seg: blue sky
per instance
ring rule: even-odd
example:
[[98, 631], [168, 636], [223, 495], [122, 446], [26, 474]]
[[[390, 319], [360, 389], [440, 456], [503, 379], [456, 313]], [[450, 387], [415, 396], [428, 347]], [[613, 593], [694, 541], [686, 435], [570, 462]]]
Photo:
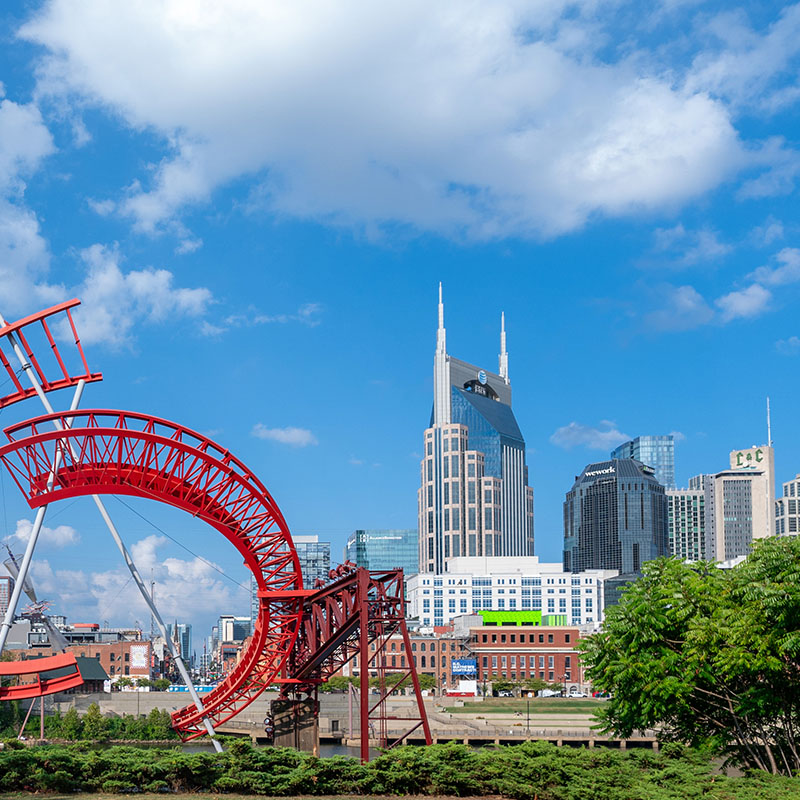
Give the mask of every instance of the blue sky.
[[[79, 322], [90, 361], [106, 378], [87, 389], [84, 405], [144, 410], [210, 433], [260, 474], [296, 533], [320, 533], [340, 553], [348, 532], [360, 527], [415, 527], [420, 437], [430, 415], [437, 283], [443, 281], [449, 351], [496, 371], [500, 312], [505, 310], [515, 411], [527, 441], [535, 504], [537, 552], [545, 560], [560, 560], [561, 504], [575, 474], [627, 436], [678, 432], [677, 481], [726, 466], [728, 450], [765, 441], [765, 396], [771, 395], [779, 483], [800, 471], [796, 414], [800, 336], [796, 312], [800, 279], [800, 226], [797, 213], [800, 5], [612, 2], [338, 3], [54, 2], [5, 3], [0, 73], [0, 309], [10, 320], [74, 295], [84, 300]], [[143, 503], [130, 510], [110, 500], [111, 511], [157, 585], [165, 612], [206, 628], [219, 612], [247, 611], [241, 564], [223, 540], [179, 513]], [[52, 509], [36, 568], [41, 590], [71, 617], [150, 625], [91, 507], [82, 502]], [[5, 478], [0, 522], [20, 546], [32, 515]], [[39, 413], [31, 402], [2, 412], [2, 424]], [[232, 582], [191, 554], [212, 561]], [[182, 550], [150, 522], [190, 548]]]

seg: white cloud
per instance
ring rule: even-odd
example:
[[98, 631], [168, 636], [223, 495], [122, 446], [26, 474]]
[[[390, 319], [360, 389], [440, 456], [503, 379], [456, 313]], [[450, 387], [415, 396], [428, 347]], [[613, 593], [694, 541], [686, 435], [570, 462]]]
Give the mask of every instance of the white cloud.
[[723, 104], [706, 93], [709, 78], [687, 91], [670, 71], [642, 67], [643, 52], [613, 62], [598, 55], [610, 24], [593, 3], [576, 6], [563, 0], [539, 3], [390, 1], [335, 4], [311, 0], [294, 3], [147, 1], [128, 3], [49, 0], [19, 32], [48, 51], [39, 64], [38, 94], [107, 109], [137, 131], [147, 129], [163, 136], [165, 155], [115, 202], [145, 232], [168, 226], [187, 205], [207, 202], [217, 188], [245, 175], [263, 180], [255, 200], [276, 213], [369, 228], [392, 222], [423, 230], [485, 238], [506, 235], [552, 236], [581, 226], [594, 215], [621, 215], [679, 204], [707, 192], [740, 168], [748, 160]]
[[753, 284], [745, 289], [733, 291], [718, 298], [715, 302], [720, 309], [722, 322], [727, 322], [739, 318], [747, 318], [757, 316], [767, 311], [772, 297], [771, 293], [766, 289], [758, 284]]
[[785, 231], [784, 226], [782, 222], [770, 216], [765, 221], [763, 225], [755, 227], [751, 233], [751, 238], [758, 246], [767, 246], [778, 240], [783, 239]]
[[311, 445], [317, 445], [318, 441], [310, 430], [298, 427], [268, 428], [261, 423], [257, 423], [253, 428], [251, 433], [254, 437], [262, 439], [275, 441], [295, 447], [305, 447]]
[[686, 435], [679, 431], [671, 431], [670, 433], [673, 437], [675, 443], [681, 442], [686, 439]]
[[800, 351], [800, 337], [796, 336], [792, 336], [785, 339], [779, 340], [775, 342], [776, 351], [784, 355], [797, 355]]
[[[165, 537], [152, 535], [131, 544], [131, 554], [142, 575], [152, 576], [156, 583], [156, 602], [161, 615], [167, 620], [177, 618], [184, 620], [202, 616], [218, 615], [220, 609], [236, 608], [242, 606], [242, 590], [223, 581], [213, 562], [208, 563], [198, 558], [184, 560], [172, 557], [162, 558], [158, 551], [168, 543]], [[56, 601], [54, 609], [77, 620], [86, 619], [100, 621], [107, 618], [126, 625], [149, 620], [150, 611], [124, 567], [94, 572], [53, 569], [47, 560], [36, 559], [32, 565], [34, 585], [38, 595]]]
[[630, 438], [627, 434], [623, 433], [616, 428], [612, 422], [604, 420], [600, 423], [601, 427], [594, 427], [583, 425], [574, 421], [565, 426], [559, 428], [550, 436], [550, 442], [558, 447], [569, 449], [580, 446], [592, 449], [609, 451]]
[[677, 261], [677, 266], [688, 266], [700, 263], [707, 265], [711, 262], [721, 259], [733, 249], [731, 245], [721, 241], [716, 231], [706, 228], [695, 231], [687, 231], [681, 223], [668, 229], [657, 229], [654, 233], [654, 249], [658, 252], [663, 252], [674, 256]]
[[[37, 268], [35, 255], [42, 259], [41, 251], [35, 247], [36, 237], [33, 232], [36, 227], [35, 218], [30, 214], [18, 225], [18, 231], [26, 225], [32, 230], [28, 239], [30, 260], [27, 267], [12, 259], [15, 269], [6, 271], [0, 266], [0, 277], [9, 279], [0, 283], [0, 307], [18, 311], [31, 310], [31, 297], [46, 306], [77, 295], [83, 304], [73, 312], [84, 344], [104, 344], [115, 349], [131, 343], [134, 327], [140, 323], [161, 323], [182, 317], [201, 318], [213, 300], [207, 288], [182, 288], [174, 286], [174, 275], [167, 270], [150, 268], [123, 271], [121, 255], [116, 248], [95, 244], [81, 251], [80, 256], [86, 274], [78, 285], [69, 287], [47, 283], [45, 266]], [[3, 249], [3, 227], [0, 218], [0, 255]], [[198, 322], [198, 331], [203, 323]]]
[[[60, 548], [80, 542], [80, 535], [72, 526], [62, 525], [52, 528], [43, 525], [39, 533], [38, 544]], [[33, 522], [28, 519], [17, 520], [15, 532], [7, 537], [7, 541], [27, 544], [33, 529]]]
[[[756, 107], [763, 111], [776, 111], [795, 101], [798, 95], [796, 64], [800, 50], [800, 5], [795, 4], [782, 9], [779, 17], [762, 33], [753, 29], [742, 10], [724, 12], [710, 19], [705, 31], [717, 40], [718, 47], [709, 47], [696, 57], [688, 83], [689, 89], [709, 91], [739, 105]], [[778, 85], [778, 80], [789, 77], [791, 83]]]
[[780, 286], [800, 281], [800, 249], [794, 248], [784, 248], [774, 257], [781, 265], [774, 268], [762, 265], [747, 277], [767, 286]]
[[661, 299], [661, 307], [646, 316], [646, 325], [659, 330], [666, 330], [677, 331], [691, 329], [710, 322], [714, 317], [714, 311], [696, 289], [690, 285], [677, 286], [665, 285], [659, 288], [659, 295]]
[[[24, 188], [23, 177], [34, 172], [38, 168], [45, 157], [55, 152], [52, 136], [43, 122], [38, 108], [34, 105], [21, 105], [4, 98], [0, 103], [0, 194], [5, 195], [11, 192], [21, 192]], [[4, 94], [0, 87], [0, 98]]]

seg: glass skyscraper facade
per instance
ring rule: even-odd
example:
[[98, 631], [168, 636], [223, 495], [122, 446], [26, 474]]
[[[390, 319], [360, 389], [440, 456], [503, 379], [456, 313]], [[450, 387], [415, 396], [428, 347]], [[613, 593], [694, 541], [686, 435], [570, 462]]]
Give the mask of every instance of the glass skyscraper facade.
[[706, 520], [705, 497], [705, 486], [698, 489], [667, 490], [669, 541], [670, 554], [679, 557], [685, 561], [706, 560], [705, 524]]
[[498, 373], [494, 373], [450, 356], [446, 350], [443, 307], [440, 288], [437, 346], [434, 361], [434, 403], [429, 427], [425, 431], [418, 498], [419, 572], [443, 573], [450, 558], [485, 556], [527, 556], [533, 554], [533, 490], [528, 484], [525, 442], [512, 410], [504, 321], [501, 317], [501, 342]]
[[655, 479], [652, 468], [632, 459], [613, 459], [609, 461], [587, 465], [566, 496], [564, 504], [564, 545], [563, 562], [565, 571], [579, 572], [589, 569], [614, 569], [624, 575], [639, 573], [643, 563], [668, 553], [668, 513], [664, 487]]
[[345, 558], [358, 566], [373, 570], [388, 570], [398, 568], [403, 568], [405, 579], [417, 573], [419, 561], [418, 540], [417, 530], [411, 529], [360, 529], [353, 532], [348, 538], [345, 553]]
[[670, 434], [662, 436], [641, 436], [624, 443], [611, 452], [611, 459], [634, 459], [654, 469], [656, 479], [667, 489], [675, 489], [674, 435]]

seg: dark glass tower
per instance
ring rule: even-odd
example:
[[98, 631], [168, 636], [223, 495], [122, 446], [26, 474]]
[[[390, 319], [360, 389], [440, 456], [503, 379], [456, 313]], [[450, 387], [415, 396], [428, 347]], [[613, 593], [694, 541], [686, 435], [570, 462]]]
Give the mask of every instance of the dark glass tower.
[[608, 461], [587, 465], [566, 496], [564, 504], [564, 545], [563, 562], [565, 570], [576, 572], [588, 569], [616, 569], [622, 574], [639, 573], [644, 562], [668, 554], [668, 518], [665, 488], [654, 478], [654, 469], [633, 459], [613, 459]]

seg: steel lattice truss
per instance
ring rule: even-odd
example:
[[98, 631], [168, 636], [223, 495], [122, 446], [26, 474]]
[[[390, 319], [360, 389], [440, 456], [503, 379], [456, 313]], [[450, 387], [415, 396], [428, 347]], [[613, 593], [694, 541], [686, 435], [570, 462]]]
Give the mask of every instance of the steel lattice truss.
[[[361, 758], [368, 761], [370, 738], [375, 739], [381, 747], [391, 747], [401, 743], [410, 734], [422, 726], [427, 744], [431, 742], [429, 726], [412, 657], [412, 649], [405, 622], [403, 570], [374, 571], [358, 568], [333, 583], [309, 595], [303, 602], [303, 617], [299, 637], [286, 665], [283, 693], [303, 693], [315, 696], [318, 684], [324, 682], [357, 656], [361, 680], [360, 695]], [[417, 704], [418, 717], [389, 716], [386, 712], [385, 701], [407, 678], [411, 679]], [[402, 636], [408, 661], [407, 668], [387, 668], [386, 646], [391, 636], [398, 633]], [[407, 723], [409, 727], [391, 742], [388, 733], [388, 721]], [[378, 699], [374, 703], [370, 693], [369, 679], [372, 672], [378, 679]], [[396, 684], [386, 680], [388, 672], [399, 673]]]
[[[302, 612], [302, 579], [299, 562], [284, 518], [263, 484], [233, 455], [204, 436], [180, 425], [143, 414], [104, 410], [85, 410], [40, 416], [5, 429], [10, 443], [0, 448], [0, 458], [33, 509], [61, 499], [89, 495], [120, 494], [152, 499], [183, 509], [217, 529], [237, 548], [256, 580], [261, 605], [252, 638], [234, 670], [215, 689], [204, 697], [205, 714], [217, 727], [246, 707], [270, 684], [286, 662], [298, 635]], [[186, 740], [205, 733], [200, 712], [192, 705], [173, 713], [173, 725]], [[56, 477], [48, 489], [51, 473]]]

